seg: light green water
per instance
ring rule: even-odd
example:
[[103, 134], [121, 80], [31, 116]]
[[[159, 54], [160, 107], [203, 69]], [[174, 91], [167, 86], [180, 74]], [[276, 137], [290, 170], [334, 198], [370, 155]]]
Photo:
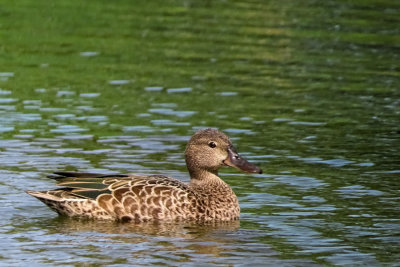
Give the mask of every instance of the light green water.
[[[395, 1], [223, 1], [55, 1], [0, 1], [0, 222], [0, 266], [36, 265], [181, 265], [254, 265], [309, 266], [313, 265], [396, 266], [400, 259], [400, 182], [400, 74], [400, 4]], [[241, 223], [207, 226], [189, 224], [171, 225], [132, 225], [97, 222], [83, 222], [59, 218], [40, 202], [24, 193], [25, 189], [40, 190], [53, 188], [55, 183], [45, 177], [53, 171], [70, 170], [90, 172], [164, 174], [188, 181], [183, 155], [186, 142], [196, 129], [215, 126], [227, 133], [243, 155], [263, 168], [264, 175], [247, 175], [228, 168], [221, 171], [221, 177], [231, 185], [239, 197], [242, 210]]]

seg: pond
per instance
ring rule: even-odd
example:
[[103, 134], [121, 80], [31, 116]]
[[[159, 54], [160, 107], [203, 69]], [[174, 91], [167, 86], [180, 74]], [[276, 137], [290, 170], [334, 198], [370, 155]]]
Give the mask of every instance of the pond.
[[[0, 238], [0, 265], [9, 266], [133, 265], [260, 265], [302, 266], [335, 265], [367, 266], [396, 265], [400, 260], [400, 71], [400, 3], [393, 1], [283, 1], [279, 0], [207, 1], [176, 0], [132, 1], [22, 1], [0, 1]], [[225, 167], [219, 174], [237, 193], [241, 207], [241, 220], [233, 223], [206, 225], [184, 223], [170, 224], [131, 224], [74, 220], [59, 217], [40, 202], [26, 194], [25, 190], [44, 190], [54, 188], [56, 182], [46, 177], [54, 171], [73, 171], [118, 173], [164, 174], [189, 182], [183, 154], [186, 143], [195, 130], [209, 127], [217, 128], [229, 135], [241, 154], [264, 170], [263, 174], [246, 174]]]

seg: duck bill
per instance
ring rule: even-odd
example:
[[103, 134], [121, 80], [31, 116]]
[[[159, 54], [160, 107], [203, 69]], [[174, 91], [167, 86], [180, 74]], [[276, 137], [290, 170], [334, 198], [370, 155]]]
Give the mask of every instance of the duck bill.
[[230, 166], [249, 173], [257, 173], [261, 174], [263, 172], [260, 168], [253, 164], [249, 162], [238, 154], [233, 146], [228, 147], [228, 157], [223, 161], [225, 165]]

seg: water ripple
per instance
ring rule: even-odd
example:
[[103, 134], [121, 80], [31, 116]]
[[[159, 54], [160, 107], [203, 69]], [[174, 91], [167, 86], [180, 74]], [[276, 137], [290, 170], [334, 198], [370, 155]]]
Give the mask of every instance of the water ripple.
[[345, 186], [340, 188], [336, 190], [342, 197], [347, 198], [358, 198], [366, 196], [379, 196], [384, 195], [384, 193], [378, 190], [369, 189], [364, 187], [365, 186], [357, 185], [354, 185], [350, 186]]
[[3, 104], [7, 104], [14, 103], [18, 101], [18, 99], [12, 98], [0, 98], [0, 103]]
[[167, 93], [171, 94], [178, 93], [187, 93], [192, 92], [192, 88], [169, 88], [171, 89], [167, 89]]
[[302, 190], [307, 190], [315, 188], [327, 186], [328, 184], [315, 178], [302, 176], [303, 177], [292, 175], [279, 175], [274, 178], [274, 180], [275, 180], [288, 185], [294, 186]]
[[176, 111], [171, 109], [165, 108], [160, 108], [156, 109], [152, 108], [154, 109], [149, 109], [148, 112], [158, 114], [167, 115], [171, 115], [183, 118], [184, 117], [193, 116], [191, 115], [196, 114], [196, 112], [192, 111]]

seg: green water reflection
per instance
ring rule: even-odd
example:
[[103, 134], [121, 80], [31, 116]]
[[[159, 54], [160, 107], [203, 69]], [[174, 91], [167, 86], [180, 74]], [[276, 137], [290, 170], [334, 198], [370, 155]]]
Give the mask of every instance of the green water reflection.
[[[240, 262], [297, 265], [301, 264], [362, 265], [398, 264], [399, 259], [399, 149], [400, 81], [399, 77], [400, 47], [400, 4], [395, 1], [201, 1], [177, 0], [157, 1], [34, 1], [0, 1], [0, 210], [1, 238], [7, 242], [0, 246], [0, 260], [9, 265], [18, 264], [27, 258], [38, 264], [171, 264], [182, 262], [194, 264], [234, 264]], [[161, 173], [188, 180], [182, 154], [187, 139], [195, 130], [203, 127], [216, 127], [225, 131], [248, 159], [262, 166], [266, 174], [248, 176], [226, 168], [221, 175], [239, 195], [242, 209], [242, 219], [238, 229], [211, 229], [198, 226], [158, 232], [153, 230], [109, 231], [96, 224], [61, 220], [35, 200], [24, 195], [23, 190], [52, 188], [53, 184], [44, 177], [53, 170]]]

